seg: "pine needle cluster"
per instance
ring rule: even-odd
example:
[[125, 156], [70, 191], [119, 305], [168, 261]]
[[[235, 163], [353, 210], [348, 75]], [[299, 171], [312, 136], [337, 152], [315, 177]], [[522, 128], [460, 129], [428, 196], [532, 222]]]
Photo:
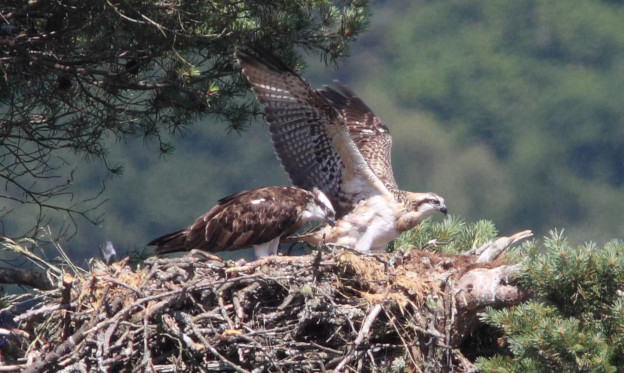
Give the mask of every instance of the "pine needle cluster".
[[[329, 63], [344, 55], [348, 45], [365, 27], [370, 17], [366, 1], [229, 1], [88, 1], [68, 2], [7, 0], [0, 9], [0, 122], [2, 134], [0, 138], [0, 177], [4, 182], [0, 201], [3, 220], [0, 231], [14, 237], [37, 237], [35, 233], [51, 219], [62, 227], [55, 227], [58, 237], [70, 237], [77, 229], [76, 219], [82, 218], [97, 225], [102, 220], [97, 211], [103, 200], [101, 193], [78, 201], [74, 177], [75, 167], [71, 154], [100, 163], [103, 183], [110, 176], [123, 173], [123, 166], [112, 161], [110, 151], [111, 140], [141, 138], [157, 147], [163, 156], [173, 154], [171, 138], [201, 120], [205, 125], [225, 123], [229, 131], [242, 131], [262, 112], [249, 94], [249, 87], [234, 59], [235, 49], [248, 45], [259, 45], [279, 52], [291, 66], [300, 66], [302, 58], [296, 53], [303, 51], [318, 55]], [[31, 216], [32, 224], [9, 225], [9, 214]]]
[[394, 248], [398, 249], [423, 248], [436, 252], [446, 254], [457, 254], [482, 245], [496, 238], [498, 231], [492, 222], [485, 220], [481, 220], [471, 223], [466, 222], [462, 217], [452, 215], [441, 221], [436, 221], [430, 218], [425, 220], [417, 227], [404, 233], [396, 239], [393, 243]]
[[519, 275], [518, 282], [524, 287], [535, 292], [535, 297], [530, 301], [518, 306], [500, 310], [488, 309], [482, 317], [483, 321], [504, 331], [505, 335], [500, 342], [506, 347], [507, 351], [490, 359], [481, 358], [476, 363], [483, 371], [496, 372], [515, 372], [520, 371], [543, 372], [549, 371], [568, 372], [624, 372], [624, 302], [622, 298], [622, 285], [624, 281], [624, 242], [612, 241], [600, 248], [592, 243], [575, 246], [570, 245], [562, 232], [552, 231], [542, 244], [535, 242], [527, 243], [523, 248], [527, 256], [524, 271]]

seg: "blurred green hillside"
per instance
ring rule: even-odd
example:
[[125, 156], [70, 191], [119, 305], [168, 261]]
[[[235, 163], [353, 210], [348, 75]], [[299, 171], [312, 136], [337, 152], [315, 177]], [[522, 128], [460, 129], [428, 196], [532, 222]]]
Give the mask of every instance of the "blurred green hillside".
[[[602, 241], [612, 237], [621, 237], [624, 225], [622, 217], [624, 173], [624, 11], [620, 3], [603, 1], [437, 1], [405, 7], [398, 16], [383, 47], [386, 57], [370, 86], [386, 86], [391, 100], [401, 107], [431, 114], [440, 130], [448, 135], [460, 157], [451, 160], [451, 164], [466, 162], [462, 172], [451, 172], [455, 181], [435, 187], [448, 196], [450, 207], [457, 201], [467, 201], [453, 210], [471, 218], [487, 217], [494, 220], [502, 229], [531, 228], [540, 234], [553, 227], [565, 227], [572, 237]], [[441, 165], [435, 172], [434, 180], [441, 174], [448, 165]]]
[[[539, 236], [554, 228], [564, 228], [571, 242], [593, 240], [600, 243], [623, 236], [624, 228], [624, 23], [624, 6], [618, 1], [547, 0], [502, 2], [498, 1], [415, 1], [372, 2], [373, 17], [368, 30], [351, 47], [351, 53], [334, 70], [313, 59], [302, 73], [316, 88], [336, 78], [351, 86], [390, 128], [394, 138], [393, 165], [400, 187], [414, 191], [434, 191], [444, 196], [450, 211], [469, 220], [486, 219], [494, 221], [503, 234], [531, 228]], [[100, 242], [111, 239], [120, 250], [139, 248], [155, 236], [185, 227], [225, 195], [257, 186], [289, 184], [273, 154], [266, 126], [254, 122], [246, 132], [227, 134], [222, 124], [202, 121], [172, 141], [177, 148], [174, 156], [160, 160], [157, 149], [137, 140], [113, 145], [111, 158], [125, 165], [125, 174], [110, 181], [105, 192], [110, 201], [101, 208], [106, 215], [101, 227], [82, 226], [78, 236], [64, 246], [75, 255], [93, 256]]]

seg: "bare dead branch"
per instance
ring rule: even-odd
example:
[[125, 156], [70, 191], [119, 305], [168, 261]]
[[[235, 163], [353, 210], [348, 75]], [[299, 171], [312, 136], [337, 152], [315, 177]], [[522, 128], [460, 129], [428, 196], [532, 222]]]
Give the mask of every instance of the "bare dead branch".
[[54, 284], [50, 283], [44, 273], [32, 270], [28, 270], [7, 268], [0, 268], [0, 283], [22, 285], [42, 290], [50, 290], [54, 288]]
[[[24, 350], [24, 359], [34, 362], [24, 370], [30, 372], [49, 372], [67, 369], [102, 371], [131, 370], [160, 372], [208, 369], [242, 372], [261, 371], [292, 372], [323, 371], [358, 371], [367, 367], [385, 372], [403, 364], [414, 371], [471, 371], [472, 365], [462, 354], [460, 344], [470, 335], [466, 331], [478, 323], [477, 313], [485, 306], [503, 307], [516, 304], [530, 295], [512, 283], [512, 277], [521, 267], [493, 262], [479, 263], [480, 255], [446, 255], [414, 250], [389, 254], [365, 255], [337, 248], [317, 255], [293, 257], [275, 257], [233, 267], [228, 262], [209, 255], [199, 258], [195, 252], [181, 258], [151, 258], [138, 270], [131, 269], [125, 260], [109, 265], [96, 260], [90, 276], [75, 277], [70, 286], [46, 294], [45, 301], [11, 320], [23, 332], [18, 339], [34, 347]], [[77, 331], [67, 338], [67, 324]], [[35, 336], [41, 343], [32, 344]], [[70, 298], [62, 293], [71, 291]]]

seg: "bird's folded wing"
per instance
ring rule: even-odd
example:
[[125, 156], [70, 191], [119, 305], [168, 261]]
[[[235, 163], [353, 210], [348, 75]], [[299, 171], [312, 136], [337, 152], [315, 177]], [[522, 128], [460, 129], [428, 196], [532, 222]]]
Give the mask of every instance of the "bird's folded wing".
[[275, 57], [261, 50], [252, 49], [238, 53], [238, 60], [256, 95], [264, 107], [269, 124], [275, 151], [294, 185], [307, 189], [318, 187], [331, 199], [337, 209], [338, 215], [359, 199], [376, 194], [390, 195], [389, 191], [371, 169], [351, 138], [341, 114], [332, 107], [330, 103], [307, 83]]
[[257, 190], [245, 191], [222, 199], [216, 206], [207, 213], [196, 220], [188, 230], [187, 244], [190, 248], [211, 251], [236, 250], [264, 243], [281, 236], [290, 234], [298, 229], [297, 218], [302, 208], [302, 202], [286, 188], [264, 188]]

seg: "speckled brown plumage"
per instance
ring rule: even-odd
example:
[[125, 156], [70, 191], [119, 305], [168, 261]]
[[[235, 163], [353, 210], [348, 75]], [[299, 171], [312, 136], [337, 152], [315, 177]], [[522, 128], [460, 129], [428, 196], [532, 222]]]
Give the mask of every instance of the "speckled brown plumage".
[[352, 247], [359, 251], [381, 250], [402, 231], [410, 229], [436, 210], [446, 213], [446, 207], [442, 198], [434, 193], [412, 193], [398, 189], [393, 175], [390, 156], [392, 140], [388, 129], [381, 121], [348, 87], [339, 84], [338, 90], [327, 87], [318, 92], [272, 54], [262, 49], [249, 48], [238, 52], [237, 56], [243, 72], [250, 82], [253, 90], [265, 110], [266, 119], [269, 124], [275, 151], [294, 185], [307, 189], [317, 187], [327, 194], [336, 210], [338, 220], [335, 227], [325, 227], [321, 230], [292, 238], [318, 245], [322, 241]]
[[374, 173], [393, 194], [399, 191], [393, 174], [391, 160], [392, 138], [388, 128], [361, 99], [357, 97], [351, 89], [338, 81], [334, 81], [338, 89], [327, 86], [318, 91], [325, 98], [341, 113], [351, 137], [362, 155]]
[[162, 236], [151, 241], [148, 246], [158, 246], [155, 250], [156, 254], [197, 249], [211, 252], [236, 250], [267, 242], [275, 238], [290, 235], [306, 223], [298, 218], [307, 203], [315, 200], [313, 193], [294, 187], [266, 187], [241, 192], [221, 199], [217, 204], [205, 214], [196, 219], [192, 225], [185, 229]]
[[[330, 198], [339, 217], [349, 212], [357, 202], [371, 195], [388, 193], [387, 189], [375, 174], [354, 143], [341, 113], [324, 97], [274, 56], [261, 50], [251, 50], [247, 52], [239, 52], [237, 56], [244, 73], [252, 84], [253, 90], [264, 107], [268, 124], [269, 123], [275, 152], [294, 185], [306, 189], [318, 187]], [[357, 184], [357, 188], [349, 188], [344, 185]]]

